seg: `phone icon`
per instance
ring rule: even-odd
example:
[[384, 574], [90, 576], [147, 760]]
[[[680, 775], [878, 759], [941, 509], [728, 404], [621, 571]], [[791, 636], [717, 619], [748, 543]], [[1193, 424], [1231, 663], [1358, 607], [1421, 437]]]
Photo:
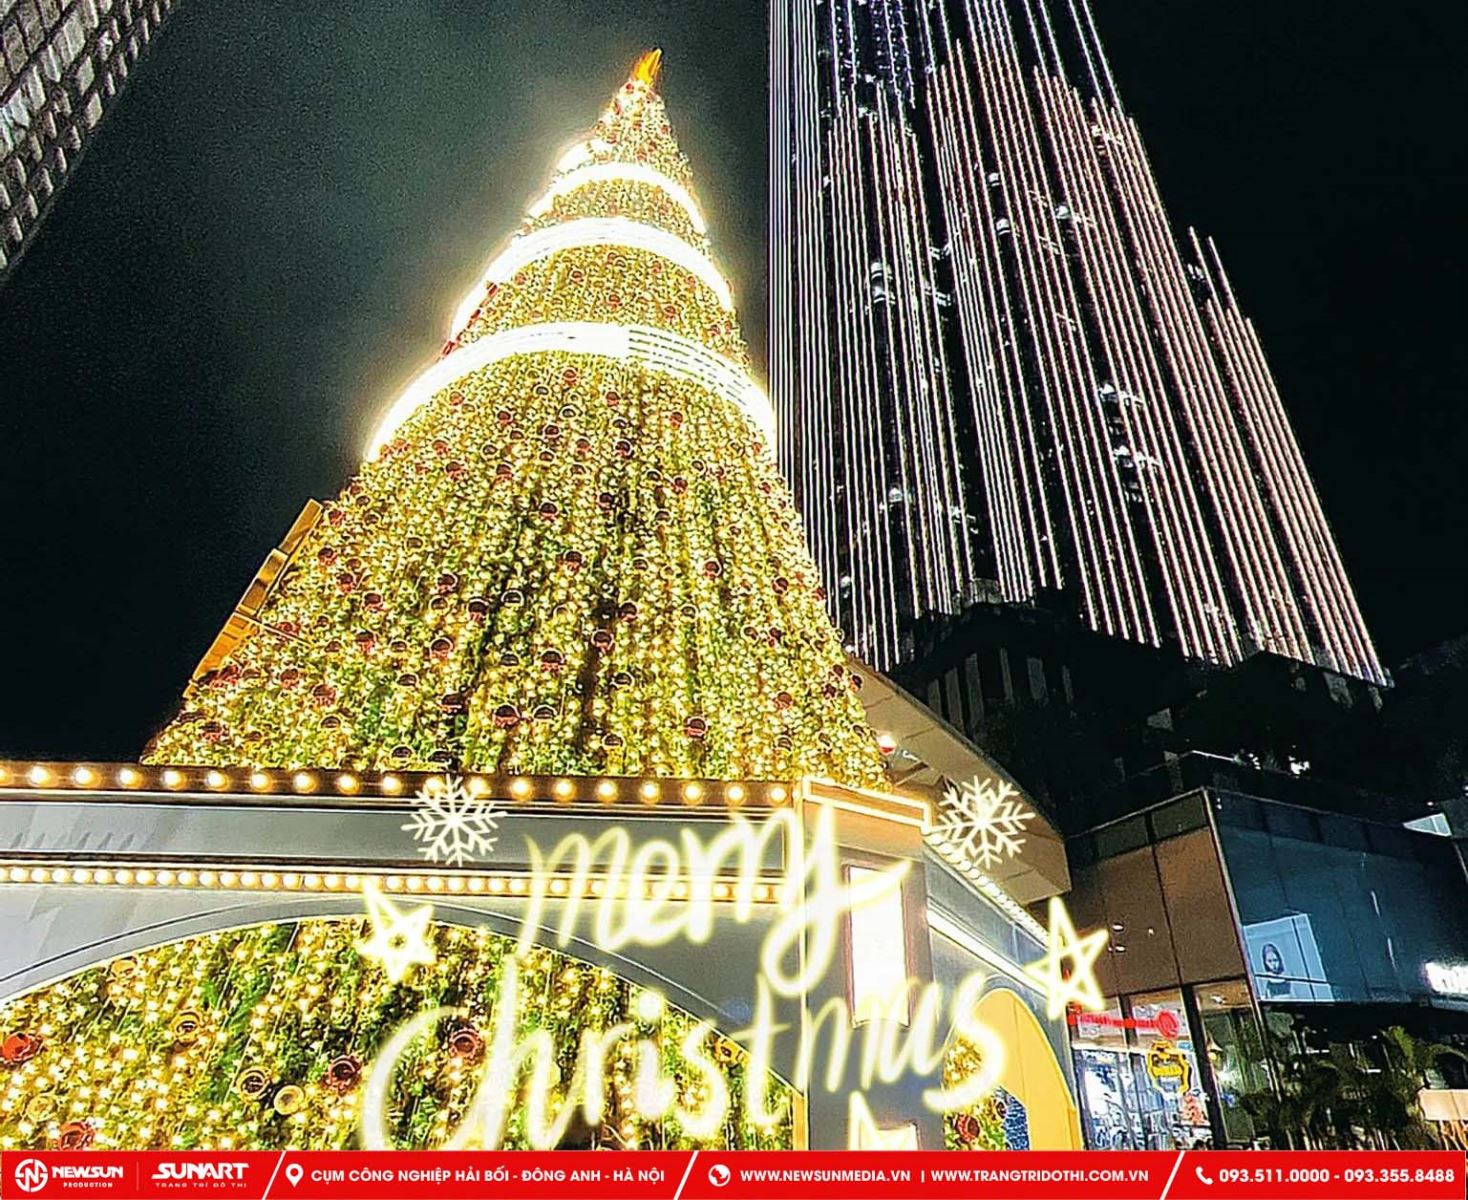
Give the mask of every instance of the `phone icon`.
[[1201, 1166], [1194, 1166], [1195, 1174], [1198, 1180], [1205, 1185], [1212, 1186], [1215, 1181], [1206, 1174]]

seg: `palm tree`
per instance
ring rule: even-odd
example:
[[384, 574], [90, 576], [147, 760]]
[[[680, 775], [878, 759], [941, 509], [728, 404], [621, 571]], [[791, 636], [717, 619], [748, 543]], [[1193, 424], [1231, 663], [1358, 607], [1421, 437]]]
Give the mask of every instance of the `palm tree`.
[[1423, 1117], [1416, 1097], [1441, 1059], [1449, 1057], [1468, 1063], [1468, 1055], [1454, 1047], [1417, 1039], [1400, 1026], [1390, 1026], [1365, 1045], [1334, 1040], [1318, 1051], [1306, 1047], [1294, 1022], [1280, 1028], [1270, 1024], [1249, 1028], [1242, 1039], [1244, 1052], [1269, 1064], [1272, 1086], [1240, 1097], [1242, 1104], [1276, 1147], [1349, 1149], [1368, 1148], [1416, 1149], [1439, 1145], [1430, 1125]]

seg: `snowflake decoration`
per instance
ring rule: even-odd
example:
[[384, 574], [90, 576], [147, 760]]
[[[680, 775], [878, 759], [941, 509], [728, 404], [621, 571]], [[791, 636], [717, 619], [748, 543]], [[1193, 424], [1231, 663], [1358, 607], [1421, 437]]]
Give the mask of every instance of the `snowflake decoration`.
[[1019, 802], [1017, 789], [1007, 781], [976, 777], [970, 781], [946, 791], [936, 833], [969, 860], [981, 868], [988, 869], [1017, 853], [1024, 842], [1024, 825], [1037, 816]]
[[494, 800], [481, 799], [466, 788], [462, 779], [456, 776], [447, 776], [442, 779], [432, 779], [416, 794], [417, 808], [411, 820], [401, 827], [421, 843], [420, 852], [426, 859], [449, 866], [462, 866], [468, 859], [485, 857], [493, 852], [500, 815]]

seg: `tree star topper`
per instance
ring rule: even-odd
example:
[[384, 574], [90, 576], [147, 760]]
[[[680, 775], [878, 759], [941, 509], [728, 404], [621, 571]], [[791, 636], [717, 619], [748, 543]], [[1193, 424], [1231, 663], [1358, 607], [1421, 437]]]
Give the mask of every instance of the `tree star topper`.
[[375, 884], [367, 883], [364, 892], [372, 935], [357, 947], [363, 957], [379, 962], [392, 983], [401, 982], [413, 965], [432, 965], [436, 960], [435, 951], [427, 936], [433, 913], [431, 904], [410, 908], [399, 908], [381, 894]]
[[1023, 835], [1025, 824], [1037, 816], [1018, 801], [1019, 791], [1007, 781], [977, 776], [956, 789], [951, 787], [945, 792], [936, 832], [938, 837], [947, 841], [965, 857], [980, 868], [989, 869], [1017, 853], [1025, 840]]
[[410, 821], [401, 827], [412, 833], [415, 841], [423, 842], [418, 851], [428, 860], [450, 866], [461, 866], [469, 859], [483, 858], [492, 853], [497, 839], [495, 833], [500, 817], [493, 799], [484, 799], [465, 787], [462, 777], [450, 776], [429, 779], [416, 796], [417, 807]]
[[[1094, 966], [1106, 944], [1107, 932], [1103, 927], [1083, 936], [1078, 935], [1067, 910], [1058, 897], [1050, 897], [1048, 914], [1048, 945], [1045, 957], [1027, 965], [1024, 972], [1042, 985], [1047, 995], [1047, 1016], [1053, 1020], [1062, 1016], [1068, 1004], [1072, 1002], [1089, 1011], [1101, 1011], [1105, 1006], [1094, 972]], [[1063, 961], [1071, 959], [1071, 970], [1067, 974], [1063, 969]]]

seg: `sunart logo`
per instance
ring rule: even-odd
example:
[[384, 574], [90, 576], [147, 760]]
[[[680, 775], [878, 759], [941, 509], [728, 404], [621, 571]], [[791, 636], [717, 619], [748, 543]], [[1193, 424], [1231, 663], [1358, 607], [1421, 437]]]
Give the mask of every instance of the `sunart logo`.
[[164, 1161], [159, 1163], [152, 1176], [152, 1181], [157, 1183], [226, 1182], [244, 1182], [247, 1164], [242, 1162], [192, 1162]]

